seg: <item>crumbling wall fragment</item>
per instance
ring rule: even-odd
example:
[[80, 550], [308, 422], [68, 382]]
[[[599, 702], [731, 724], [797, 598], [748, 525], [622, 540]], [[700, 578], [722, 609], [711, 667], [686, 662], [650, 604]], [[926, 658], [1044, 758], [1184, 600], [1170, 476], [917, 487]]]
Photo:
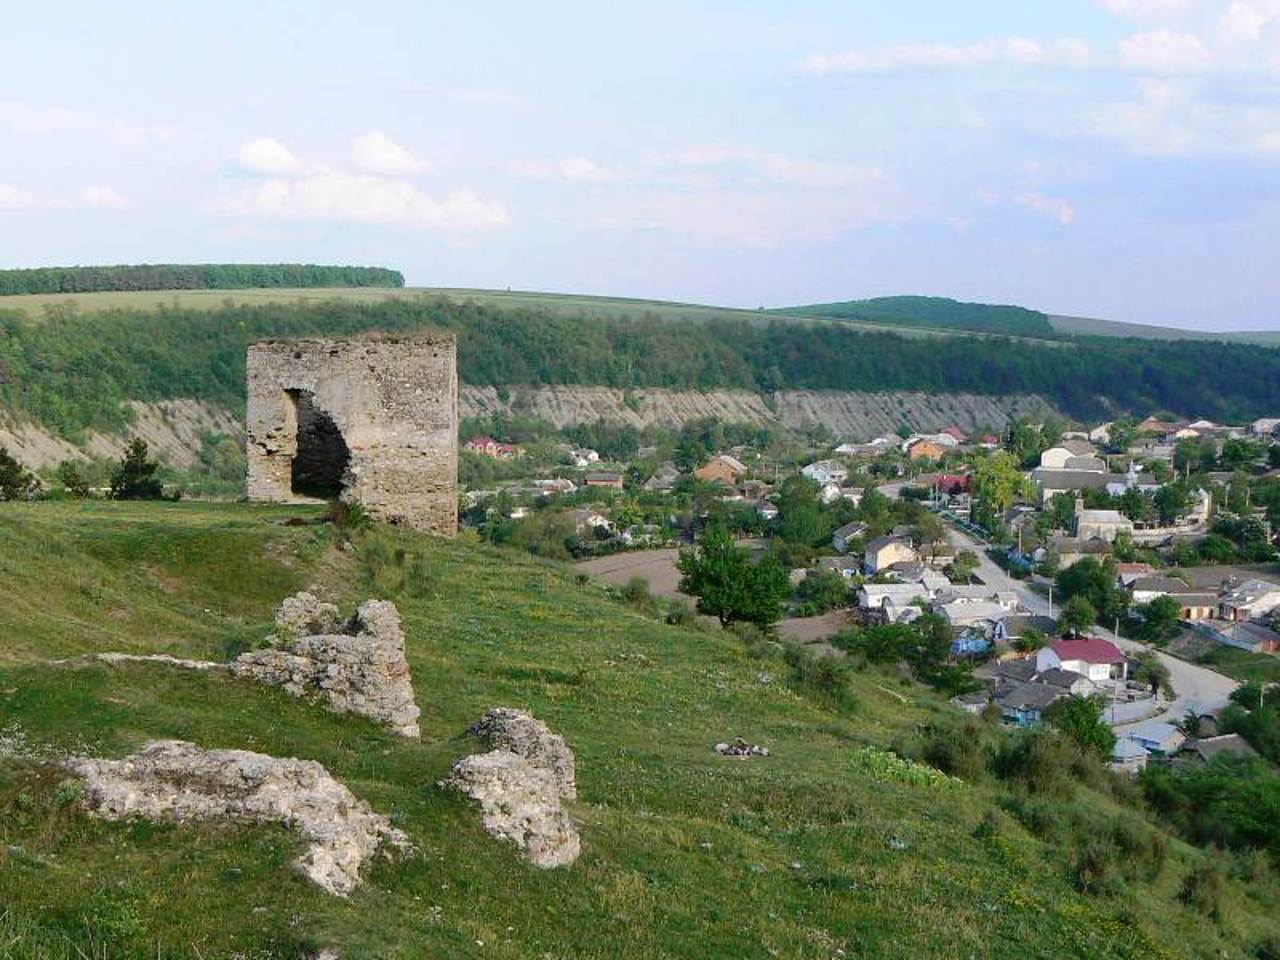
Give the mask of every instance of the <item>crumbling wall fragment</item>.
[[[420, 712], [415, 699], [398, 610], [390, 601], [369, 600], [360, 606], [355, 616], [344, 625], [335, 606], [318, 602], [314, 596], [304, 592], [283, 602], [277, 615], [276, 645], [239, 655], [231, 664], [232, 674], [280, 687], [293, 696], [317, 695], [334, 711], [358, 714], [377, 721], [403, 737], [418, 738]], [[312, 635], [299, 635], [298, 630], [309, 630], [318, 626], [330, 632]]]
[[533, 865], [546, 869], [574, 863], [580, 852], [580, 836], [563, 802], [576, 797], [575, 760], [565, 741], [527, 713], [508, 708], [493, 708], [470, 731], [496, 746], [488, 752], [464, 757], [457, 761], [442, 785], [454, 789], [479, 802], [486, 832], [514, 844]]
[[247, 356], [247, 419], [248, 494], [250, 499], [278, 502], [305, 502], [332, 489], [346, 502], [359, 502], [373, 517], [449, 536], [457, 531], [457, 470], [458, 386], [456, 368], [456, 338], [451, 334], [431, 334], [366, 336], [352, 339], [267, 340], [250, 345]]
[[407, 852], [411, 848], [407, 837], [330, 775], [320, 763], [239, 750], [206, 750], [188, 742], [173, 740], [148, 742], [139, 752], [118, 760], [81, 758], [69, 759], [65, 766], [86, 782], [85, 802], [91, 814], [108, 820], [145, 819], [174, 822], [223, 819], [240, 822], [281, 823], [298, 831], [310, 844], [295, 864], [313, 881], [332, 894], [346, 896], [360, 883], [360, 869], [384, 845]]

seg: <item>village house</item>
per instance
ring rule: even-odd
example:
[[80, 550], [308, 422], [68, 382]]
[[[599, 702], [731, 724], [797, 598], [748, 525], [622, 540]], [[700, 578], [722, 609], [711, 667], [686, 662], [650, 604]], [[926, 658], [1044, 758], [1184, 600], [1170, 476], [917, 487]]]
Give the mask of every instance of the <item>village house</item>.
[[1260, 579], [1251, 579], [1225, 591], [1219, 599], [1219, 612], [1222, 619], [1234, 621], [1244, 621], [1266, 616], [1280, 605], [1280, 585]]
[[1149, 603], [1158, 597], [1188, 591], [1188, 585], [1181, 580], [1172, 577], [1146, 576], [1134, 580], [1129, 588], [1133, 603], [1138, 604]]
[[1185, 734], [1177, 727], [1172, 724], [1163, 722], [1148, 722], [1129, 729], [1126, 735], [1150, 754], [1164, 756], [1173, 756], [1186, 740]]
[[1118, 510], [1084, 509], [1078, 500], [1075, 516], [1075, 535], [1077, 539], [1085, 541], [1092, 540], [1100, 540], [1113, 544], [1118, 534], [1124, 532], [1130, 534], [1134, 533], [1134, 523]]
[[611, 530], [613, 526], [611, 520], [601, 512], [588, 508], [582, 508], [568, 511], [566, 515], [574, 525], [575, 529], [579, 534], [592, 532], [598, 529]]
[[1032, 683], [1013, 684], [1003, 692], [997, 695], [993, 701], [1000, 709], [1002, 718], [1019, 726], [1032, 726], [1042, 722], [1045, 711], [1056, 702], [1070, 696], [1065, 690], [1048, 684]]
[[1208, 763], [1221, 754], [1245, 757], [1257, 756], [1256, 752], [1239, 733], [1229, 733], [1215, 736], [1187, 739], [1177, 754], [1177, 759], [1180, 764], [1200, 765]]
[[1110, 479], [1109, 474], [1086, 471], [1073, 471], [1038, 468], [1030, 472], [1030, 477], [1039, 489], [1039, 503], [1042, 508], [1058, 493], [1076, 494], [1082, 491], [1092, 489], [1105, 489]]
[[887, 569], [892, 564], [903, 562], [914, 562], [919, 560], [919, 555], [913, 546], [906, 540], [891, 536], [880, 536], [866, 544], [864, 552], [864, 568], [870, 576]]
[[864, 537], [868, 529], [867, 524], [861, 521], [853, 521], [838, 528], [832, 535], [832, 547], [840, 553], [845, 553], [849, 552], [851, 545]]
[[1029, 631], [1036, 630], [1045, 637], [1050, 636], [1056, 628], [1056, 621], [1047, 616], [1021, 615], [1005, 615], [995, 623], [992, 633], [992, 639], [1001, 644], [1012, 644], [1028, 635]]
[[467, 441], [463, 446], [463, 449], [495, 459], [511, 459], [523, 453], [518, 446], [499, 442], [488, 436], [480, 436]]
[[857, 558], [848, 556], [822, 557], [818, 559], [817, 569], [821, 571], [836, 572], [849, 581], [860, 574], [860, 565]]
[[1122, 652], [1113, 644], [1096, 636], [1055, 640], [1051, 645], [1040, 649], [1036, 654], [1036, 667], [1041, 672], [1055, 668], [1072, 671], [1083, 675], [1095, 683], [1102, 684], [1114, 680], [1124, 680], [1127, 676], [1127, 662]]
[[647, 492], [660, 492], [664, 493], [672, 491], [680, 478], [680, 472], [673, 463], [668, 462], [661, 465], [655, 472], [643, 485], [643, 489]]
[[696, 478], [705, 482], [722, 484], [732, 487], [736, 485], [739, 479], [745, 475], [747, 471], [745, 465], [735, 458], [729, 455], [722, 454], [711, 458], [693, 472]]
[[586, 467], [592, 464], [599, 462], [600, 458], [598, 452], [593, 449], [587, 448], [577, 448], [570, 450], [568, 456], [570, 461], [574, 466], [581, 467]]
[[839, 485], [847, 479], [848, 471], [842, 464], [835, 460], [827, 459], [810, 463], [801, 469], [801, 474], [821, 486], [836, 484], [838, 496]]
[[980, 628], [989, 635], [993, 631], [995, 624], [1009, 612], [1001, 604], [991, 601], [960, 599], [936, 605], [934, 610], [951, 628]]
[[939, 460], [946, 454], [946, 448], [935, 441], [922, 439], [911, 443], [907, 450], [907, 456], [910, 461], [927, 460]]
[[1093, 557], [1100, 560], [1111, 553], [1111, 545], [1106, 541], [1095, 539], [1087, 540], [1065, 537], [1054, 537], [1045, 545], [1036, 549], [1031, 556], [1037, 562], [1042, 562], [1056, 556], [1058, 569], [1067, 569], [1086, 557]]
[[1211, 619], [1217, 612], [1218, 608], [1216, 595], [1212, 593], [1186, 590], [1172, 592], [1168, 595], [1179, 604], [1179, 620], [1198, 622]]
[[1250, 424], [1250, 430], [1253, 434], [1261, 436], [1269, 436], [1280, 430], [1280, 418], [1259, 418]]
[[1263, 623], [1251, 621], [1230, 621], [1224, 622], [1215, 620], [1204, 624], [1214, 639], [1223, 644], [1255, 653], [1271, 653], [1280, 652], [1280, 635]]
[[1145, 577], [1153, 576], [1156, 570], [1148, 563], [1130, 562], [1116, 563], [1117, 584], [1126, 589], [1136, 580]]
[[586, 475], [583, 482], [588, 487], [623, 489], [624, 485], [624, 481], [622, 475], [617, 473], [602, 473], [590, 473]]
[[574, 493], [577, 488], [576, 484], [568, 478], [552, 478], [548, 479], [535, 479], [532, 484], [538, 495], [545, 498], [553, 495]]
[[1093, 457], [1096, 452], [1095, 447], [1086, 440], [1068, 440], [1059, 445], [1048, 448], [1041, 453], [1040, 462], [1040, 468], [1046, 470], [1062, 470], [1071, 469], [1069, 462], [1074, 458]]

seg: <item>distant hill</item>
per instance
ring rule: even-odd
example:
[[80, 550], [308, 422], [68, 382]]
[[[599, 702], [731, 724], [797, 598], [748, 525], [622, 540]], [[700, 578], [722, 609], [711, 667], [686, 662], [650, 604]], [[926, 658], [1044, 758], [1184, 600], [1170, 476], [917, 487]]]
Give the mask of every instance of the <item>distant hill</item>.
[[1280, 331], [1216, 331], [1194, 330], [1064, 315], [1050, 315], [1048, 319], [1054, 331], [1062, 334], [1078, 336], [1131, 337], [1145, 339], [1168, 340], [1212, 340], [1237, 343], [1250, 343], [1268, 346], [1280, 346]]
[[370, 287], [404, 287], [404, 277], [399, 272], [380, 267], [300, 264], [141, 264], [132, 265], [79, 266], [0, 270], [0, 295], [91, 293], [109, 291], [201, 290], [224, 290], [254, 288]]
[[1019, 306], [972, 303], [939, 297], [911, 296], [892, 296], [868, 299], [796, 306], [773, 311], [784, 315], [798, 315], [846, 321], [858, 321], [904, 327], [970, 331], [982, 333], [1053, 339], [1059, 335], [1046, 314]]

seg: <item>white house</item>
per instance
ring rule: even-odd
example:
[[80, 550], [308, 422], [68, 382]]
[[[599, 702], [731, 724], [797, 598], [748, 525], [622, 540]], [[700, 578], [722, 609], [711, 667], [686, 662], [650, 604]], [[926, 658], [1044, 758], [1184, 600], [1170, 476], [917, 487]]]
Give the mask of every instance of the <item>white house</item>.
[[1077, 458], [1092, 457], [1096, 452], [1094, 447], [1091, 443], [1081, 440], [1069, 440], [1059, 445], [1049, 448], [1042, 452], [1039, 466], [1044, 469], [1059, 470], [1068, 469], [1068, 461]]
[[1072, 671], [1083, 675], [1095, 683], [1104, 683], [1113, 679], [1124, 679], [1127, 675], [1127, 663], [1123, 654], [1113, 643], [1093, 636], [1071, 639], [1060, 639], [1036, 652], [1036, 667], [1040, 673], [1056, 668]]
[[571, 451], [569, 455], [571, 461], [574, 466], [583, 467], [599, 462], [600, 458], [598, 452], [593, 449], [587, 448], [576, 448]]
[[1280, 585], [1260, 579], [1252, 579], [1244, 582], [1223, 594], [1219, 599], [1220, 616], [1224, 619], [1237, 621], [1248, 620], [1265, 616], [1280, 606]]
[[1249, 429], [1256, 435], [1269, 435], [1275, 432], [1280, 426], [1280, 418], [1261, 418], [1252, 422]]
[[827, 459], [813, 462], [802, 468], [801, 474], [823, 486], [833, 483], [837, 485], [837, 495], [839, 486], [848, 476], [848, 470], [838, 461]]
[[1174, 594], [1180, 594], [1189, 590], [1188, 586], [1182, 581], [1172, 577], [1146, 576], [1134, 580], [1131, 585], [1131, 597], [1134, 603], [1139, 604], [1149, 603], [1159, 597]]

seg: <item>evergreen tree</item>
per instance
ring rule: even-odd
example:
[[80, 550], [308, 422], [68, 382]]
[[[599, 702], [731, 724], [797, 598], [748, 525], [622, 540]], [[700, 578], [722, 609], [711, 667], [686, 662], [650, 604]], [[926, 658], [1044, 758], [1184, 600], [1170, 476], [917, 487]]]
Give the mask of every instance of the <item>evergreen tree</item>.
[[7, 448], [0, 446], [0, 500], [10, 500], [27, 499], [37, 490], [36, 479], [8, 452]]
[[164, 498], [163, 486], [155, 476], [159, 464], [148, 459], [149, 452], [147, 443], [140, 438], [135, 437], [130, 443], [120, 463], [112, 474], [111, 483], [111, 495], [114, 500], [155, 500]]

